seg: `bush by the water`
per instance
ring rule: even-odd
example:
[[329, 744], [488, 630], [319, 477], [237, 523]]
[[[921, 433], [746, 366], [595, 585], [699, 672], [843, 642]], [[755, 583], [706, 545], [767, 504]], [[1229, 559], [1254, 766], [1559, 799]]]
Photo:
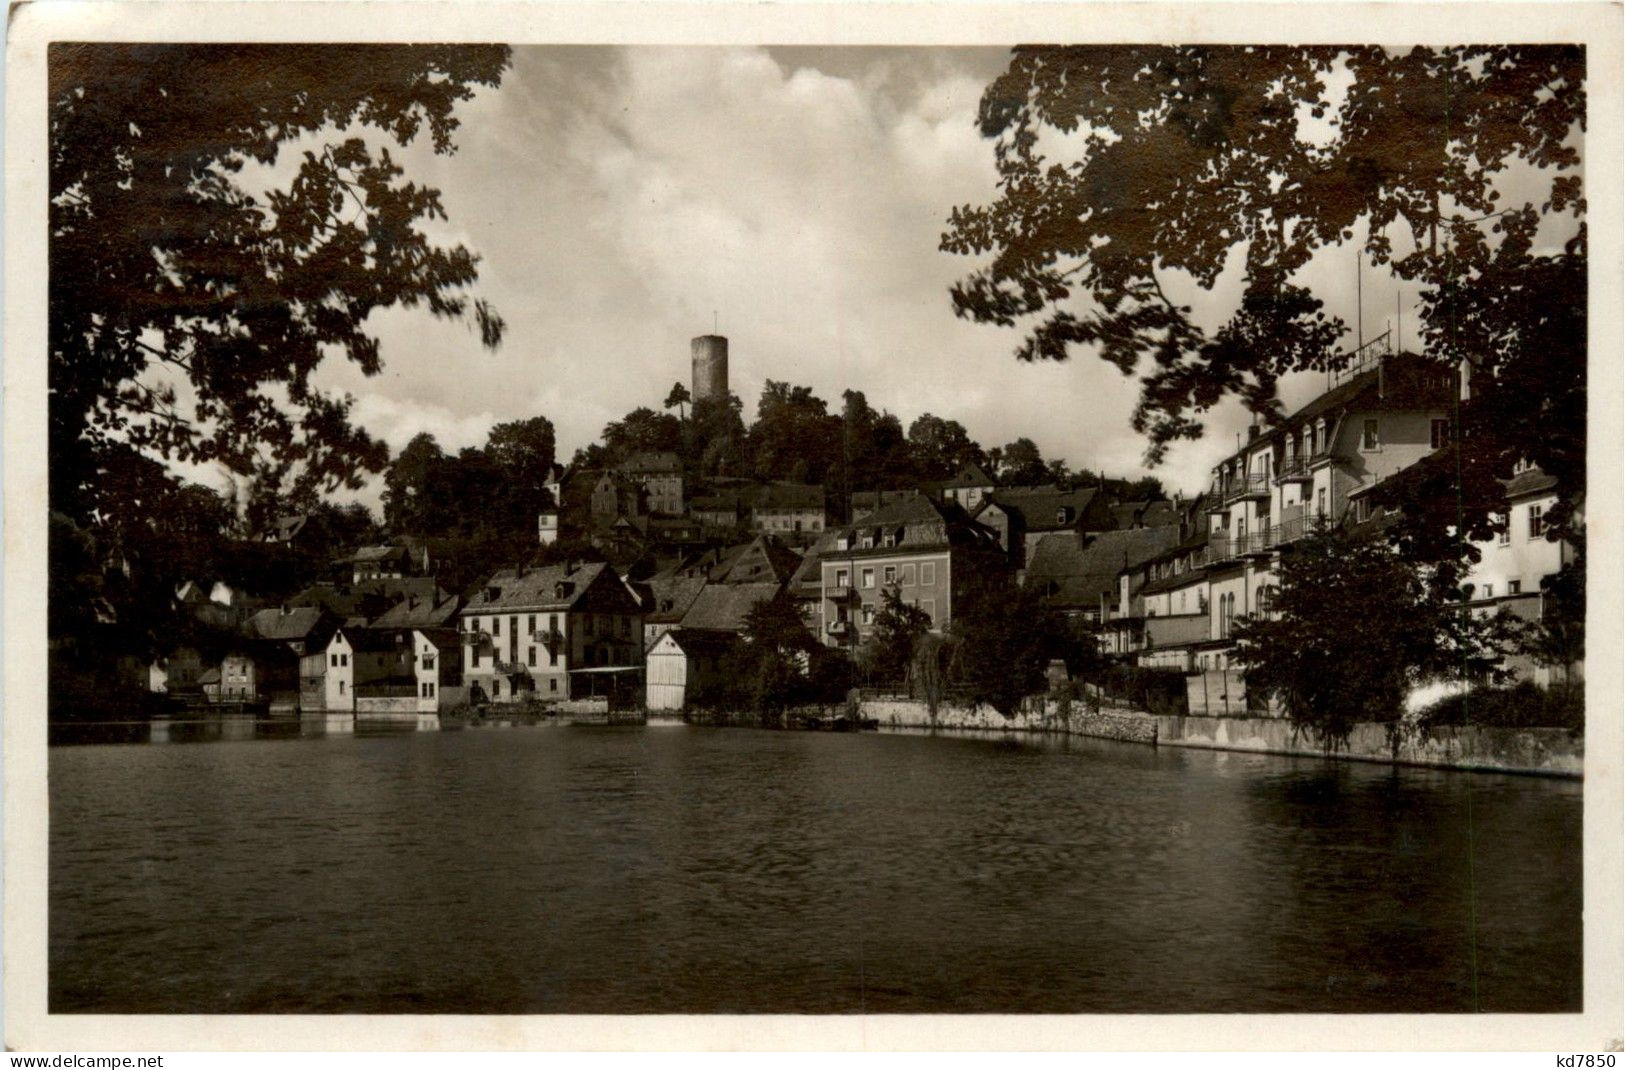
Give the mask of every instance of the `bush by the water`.
[[1160, 715], [1183, 715], [1188, 713], [1187, 687], [1184, 674], [1178, 669], [1149, 668], [1123, 663], [1117, 663], [1104, 666], [1086, 675], [1085, 682], [1099, 686], [1105, 695], [1120, 702]]
[[1419, 718], [1419, 725], [1426, 729], [1461, 726], [1521, 728], [1546, 727], [1563, 728], [1575, 733], [1584, 732], [1584, 688], [1573, 685], [1544, 688], [1525, 680], [1508, 688], [1483, 687], [1445, 698], [1424, 709]]

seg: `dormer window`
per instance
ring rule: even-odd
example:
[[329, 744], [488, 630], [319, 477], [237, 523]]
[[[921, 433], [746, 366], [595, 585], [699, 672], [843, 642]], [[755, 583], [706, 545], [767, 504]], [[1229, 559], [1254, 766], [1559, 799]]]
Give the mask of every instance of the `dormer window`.
[[1057, 524], [1070, 524], [1074, 518], [1074, 509], [1069, 506], [1063, 506], [1057, 509], [1056, 520]]

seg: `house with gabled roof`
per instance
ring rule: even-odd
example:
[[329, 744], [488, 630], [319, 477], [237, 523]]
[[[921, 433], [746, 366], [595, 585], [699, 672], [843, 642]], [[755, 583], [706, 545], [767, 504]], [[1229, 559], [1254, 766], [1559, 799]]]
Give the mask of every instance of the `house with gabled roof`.
[[886, 505], [839, 530], [830, 549], [818, 557], [822, 575], [820, 635], [825, 644], [853, 648], [868, 637], [884, 589], [895, 588], [905, 603], [916, 606], [930, 617], [933, 631], [946, 628], [953, 618], [956, 603], [979, 590], [1009, 582], [1008, 559], [994, 531], [972, 519], [960, 506], [921, 496]]
[[458, 616], [464, 645], [463, 678], [471, 700], [503, 703], [528, 700], [555, 701], [601, 694], [598, 677], [610, 671], [641, 672], [643, 661], [643, 607], [615, 570], [606, 563], [567, 562], [543, 567], [500, 570], [488, 578], [468, 599]]

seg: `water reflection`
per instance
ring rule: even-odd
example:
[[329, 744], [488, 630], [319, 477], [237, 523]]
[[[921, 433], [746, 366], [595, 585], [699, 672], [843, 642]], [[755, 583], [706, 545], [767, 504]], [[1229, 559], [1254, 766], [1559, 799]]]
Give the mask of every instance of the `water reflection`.
[[[422, 733], [376, 739], [363, 730], [340, 746], [301, 721], [253, 726], [276, 746], [175, 747], [69, 746], [51, 750], [50, 997], [54, 1012], [1075, 1012], [1576, 1010], [1580, 1004], [1580, 785], [1566, 781], [1451, 773], [1062, 739], [600, 728]], [[170, 741], [226, 738], [225, 727], [172, 723], [161, 736]]]

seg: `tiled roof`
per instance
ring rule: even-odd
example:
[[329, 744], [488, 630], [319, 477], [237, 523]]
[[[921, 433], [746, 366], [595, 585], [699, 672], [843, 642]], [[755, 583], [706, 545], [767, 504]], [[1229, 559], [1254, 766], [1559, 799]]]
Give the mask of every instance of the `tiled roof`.
[[403, 599], [371, 621], [371, 626], [377, 628], [410, 628], [417, 629], [438, 627], [454, 619], [458, 612], [461, 600], [454, 596], [449, 596], [436, 600], [413, 595]]
[[707, 582], [705, 575], [679, 574], [668, 572], [651, 576], [644, 586], [649, 590], [649, 601], [644, 608], [644, 619], [646, 624], [666, 624], [680, 621]]
[[270, 608], [259, 611], [250, 618], [248, 624], [248, 633], [259, 638], [288, 641], [304, 639], [331, 617], [321, 607], [307, 606], [287, 609]]
[[994, 480], [980, 467], [974, 464], [966, 464], [954, 476], [937, 484], [943, 488], [980, 487], [994, 487]]
[[682, 619], [681, 627], [728, 631], [742, 630], [746, 616], [753, 607], [776, 597], [783, 588], [777, 583], [757, 583], [753, 584], [708, 584], [699, 593]]
[[717, 565], [710, 570], [709, 578], [714, 583], [772, 582], [784, 583], [792, 576], [801, 563], [801, 556], [772, 536], [762, 535], [748, 543], [729, 548]]
[[[1092, 504], [1099, 493], [1099, 488], [1090, 487], [1069, 491], [995, 491], [991, 498], [993, 502], [1020, 520], [1028, 532], [1059, 531], [1072, 528]], [[1070, 509], [1073, 517], [1069, 520], [1060, 519], [1061, 509]]]
[[[560, 610], [570, 609], [609, 567], [606, 563], [597, 562], [570, 568], [566, 563], [520, 570], [510, 569], [497, 571], [483, 583], [463, 608], [465, 612], [483, 612], [499, 609], [529, 607]], [[562, 583], [571, 585], [561, 594], [558, 585]]]
[[720, 652], [733, 646], [738, 640], [738, 632], [683, 627], [674, 629], [666, 633], [684, 652], [690, 655], [701, 652]]
[[819, 510], [824, 509], [824, 490], [823, 486], [783, 482], [774, 482], [753, 487], [746, 492], [746, 499], [752, 508], [770, 510], [776, 509]]
[[625, 461], [620, 467], [622, 471], [634, 474], [681, 474], [681, 460], [675, 452], [666, 451], [658, 452], [647, 451], [634, 454]]
[[1071, 533], [1056, 533], [1042, 537], [1033, 550], [1026, 569], [1026, 585], [1046, 594], [1054, 604], [1066, 606], [1095, 606], [1103, 595], [1115, 598], [1120, 571], [1138, 565], [1178, 542], [1178, 528], [1162, 527], [1102, 532], [1081, 538]]
[[392, 558], [409, 556], [405, 547], [395, 545], [363, 546], [349, 560], [355, 563], [372, 563], [381, 562]]

